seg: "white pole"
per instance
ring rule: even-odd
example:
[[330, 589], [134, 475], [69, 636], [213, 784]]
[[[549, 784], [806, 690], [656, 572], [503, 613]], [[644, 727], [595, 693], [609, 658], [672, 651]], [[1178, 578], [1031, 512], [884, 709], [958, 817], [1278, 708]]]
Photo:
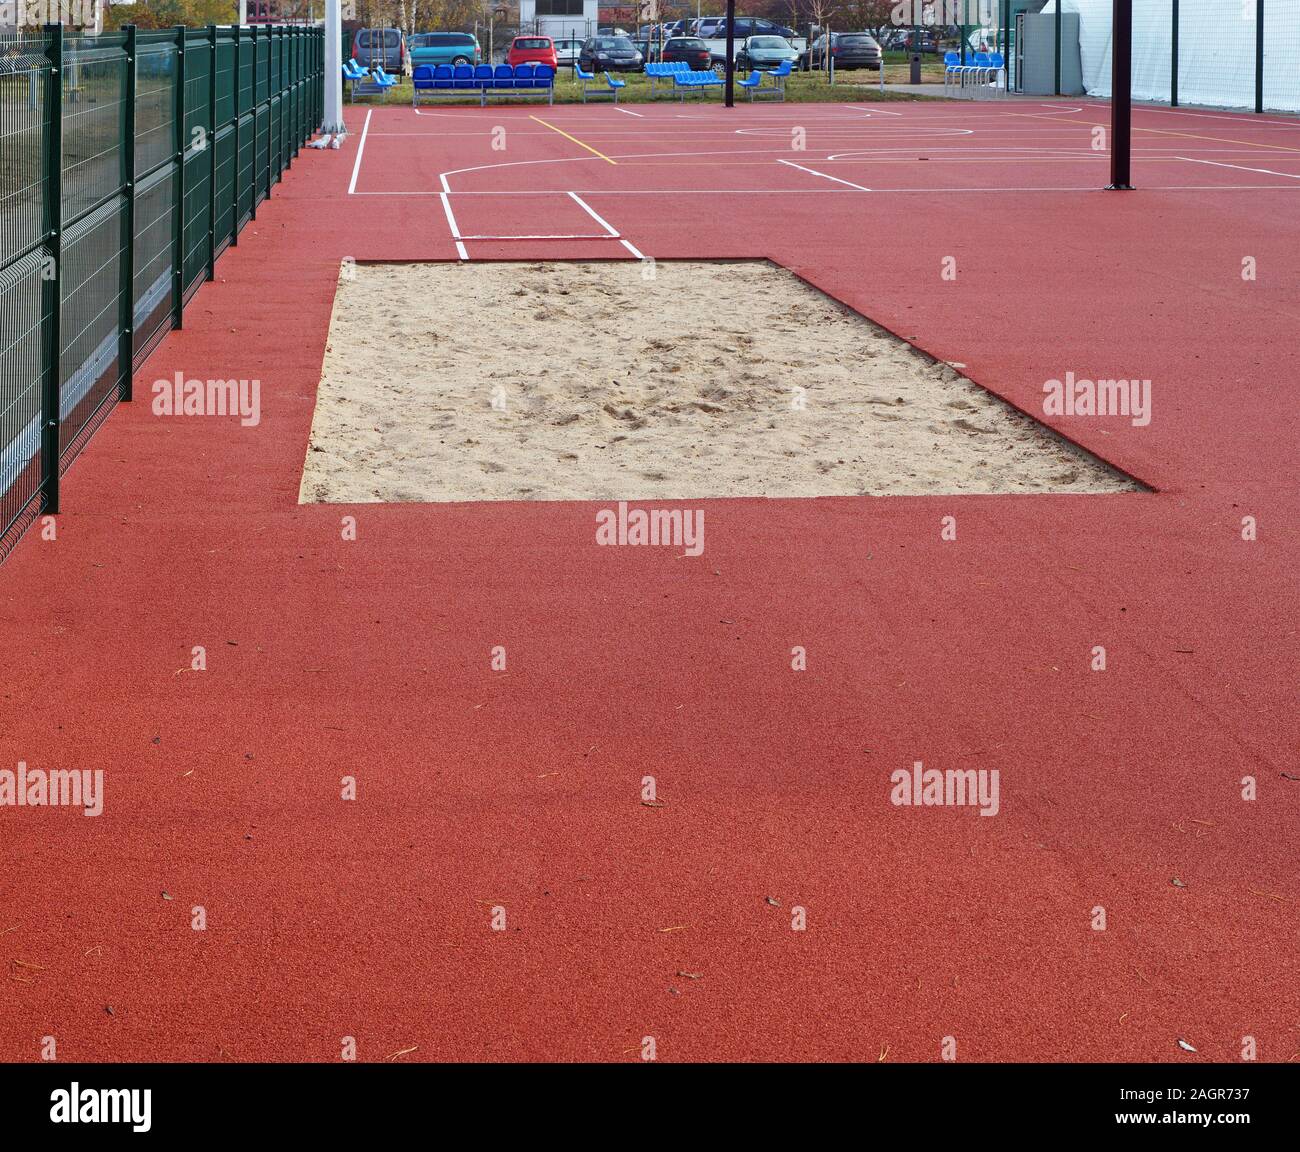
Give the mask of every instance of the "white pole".
[[346, 132], [343, 118], [341, 42], [341, 0], [325, 0], [324, 93], [322, 132], [342, 135]]
[[238, 22], [241, 27], [247, 25], [247, 0], [239, 0], [238, 11]]

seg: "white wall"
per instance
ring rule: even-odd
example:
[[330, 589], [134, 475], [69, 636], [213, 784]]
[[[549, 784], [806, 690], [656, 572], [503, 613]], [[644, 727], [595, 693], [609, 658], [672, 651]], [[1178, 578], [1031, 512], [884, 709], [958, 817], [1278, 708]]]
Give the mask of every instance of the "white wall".
[[[1254, 108], [1255, 32], [1254, 0], [1185, 0], [1180, 6], [1179, 64], [1179, 104]], [[1142, 0], [1133, 7], [1132, 98], [1167, 103], [1170, 97], [1171, 51], [1171, 0]], [[1300, 0], [1265, 0], [1265, 106], [1271, 110], [1300, 111], [1300, 68], [1294, 59], [1300, 20]], [[1062, 11], [1080, 14], [1080, 40], [1084, 86], [1088, 94], [1108, 98], [1111, 94], [1112, 0], [1061, 0]], [[1043, 12], [1054, 13], [1057, 0], [1049, 0]]]

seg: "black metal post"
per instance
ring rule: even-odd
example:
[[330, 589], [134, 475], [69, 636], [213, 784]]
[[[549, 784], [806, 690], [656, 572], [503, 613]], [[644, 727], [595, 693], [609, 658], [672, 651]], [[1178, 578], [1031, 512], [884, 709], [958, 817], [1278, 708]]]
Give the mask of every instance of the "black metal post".
[[1054, 94], [1059, 97], [1061, 92], [1062, 40], [1062, 7], [1059, 2], [1055, 7], [1054, 28]]
[[125, 402], [133, 399], [134, 323], [135, 186], [135, 153], [137, 80], [136, 75], [137, 43], [136, 26], [129, 25], [124, 28], [126, 60], [126, 87], [122, 121], [123, 129], [123, 168], [124, 206], [122, 216], [122, 247], [119, 259], [119, 341], [118, 350], [119, 396]]
[[1112, 53], [1111, 184], [1109, 190], [1131, 190], [1131, 57], [1132, 35], [1132, 0], [1113, 0]]
[[175, 29], [176, 42], [175, 143], [174, 153], [176, 158], [176, 202], [173, 219], [173, 276], [172, 327], [179, 330], [183, 327], [184, 295], [184, 243], [186, 200], [185, 177], [186, 136], [185, 117], [185, 50], [187, 30], [185, 25], [177, 25]]
[[1255, 72], [1255, 111], [1258, 115], [1264, 112], [1264, 0], [1256, 0], [1256, 49]]
[[726, 42], [725, 103], [726, 107], [734, 107], [734, 46], [735, 24], [735, 0], [727, 0], [726, 11], [727, 25]]
[[233, 81], [232, 102], [234, 110], [233, 130], [232, 193], [232, 213], [229, 245], [236, 248], [238, 244], [240, 199], [239, 180], [240, 139], [240, 76], [241, 26], [233, 26]]
[[59, 510], [59, 441], [61, 373], [62, 189], [62, 102], [64, 27], [58, 24], [45, 26], [46, 55], [49, 66], [45, 102], [46, 116], [44, 180], [46, 191], [48, 254], [54, 265], [52, 276], [45, 276], [42, 282], [42, 308], [46, 321], [42, 390], [41, 449], [43, 512], [56, 515]]
[[1179, 0], [1171, 0], [1172, 9], [1171, 24], [1171, 107], [1177, 107], [1179, 103], [1178, 92], [1179, 58]]
[[218, 85], [217, 84], [218, 30], [216, 24], [207, 26], [210, 45], [210, 68], [208, 100], [209, 109], [207, 119], [208, 133], [206, 144], [209, 151], [209, 221], [206, 280], [211, 281], [215, 278], [217, 202], [217, 178], [216, 145], [217, 127], [216, 114]]

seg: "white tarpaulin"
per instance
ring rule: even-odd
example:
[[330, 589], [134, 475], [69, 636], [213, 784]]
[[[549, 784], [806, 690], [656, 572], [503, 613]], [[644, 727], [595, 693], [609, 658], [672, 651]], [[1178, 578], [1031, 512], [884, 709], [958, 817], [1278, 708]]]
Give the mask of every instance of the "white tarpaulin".
[[[1180, 104], [1251, 108], [1255, 105], [1256, 0], [1181, 0], [1179, 7], [1179, 51], [1178, 92]], [[1265, 20], [1264, 91], [1265, 108], [1277, 111], [1300, 111], [1300, 0], [1263, 0]], [[1137, 100], [1169, 102], [1171, 89], [1172, 37], [1172, 0], [1133, 0], [1132, 97]], [[1060, 0], [1063, 12], [1078, 12], [1080, 19], [1080, 46], [1084, 87], [1090, 95], [1111, 96], [1112, 0]], [[1056, 11], [1057, 0], [1049, 0], [1043, 11], [1050, 14]]]

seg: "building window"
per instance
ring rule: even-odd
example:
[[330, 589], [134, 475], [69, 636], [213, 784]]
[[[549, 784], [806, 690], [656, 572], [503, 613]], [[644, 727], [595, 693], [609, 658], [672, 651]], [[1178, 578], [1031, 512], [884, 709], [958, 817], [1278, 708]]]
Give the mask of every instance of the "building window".
[[583, 16], [584, 0], [536, 0], [535, 12], [537, 16]]

